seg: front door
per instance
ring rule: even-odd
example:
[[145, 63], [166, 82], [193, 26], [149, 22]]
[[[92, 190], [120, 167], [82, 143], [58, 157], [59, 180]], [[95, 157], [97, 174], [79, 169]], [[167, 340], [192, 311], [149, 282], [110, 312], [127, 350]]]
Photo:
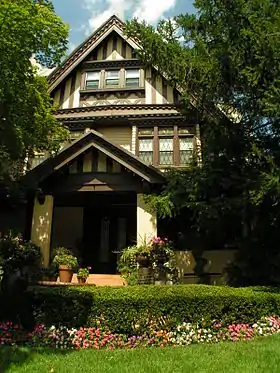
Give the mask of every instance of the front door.
[[97, 210], [91, 207], [84, 207], [84, 226], [82, 258], [83, 265], [92, 267], [92, 273], [112, 274], [117, 273], [117, 266], [118, 252], [128, 245], [134, 243], [136, 228], [136, 216], [134, 217], [136, 209], [128, 208], [108, 208], [104, 207]]

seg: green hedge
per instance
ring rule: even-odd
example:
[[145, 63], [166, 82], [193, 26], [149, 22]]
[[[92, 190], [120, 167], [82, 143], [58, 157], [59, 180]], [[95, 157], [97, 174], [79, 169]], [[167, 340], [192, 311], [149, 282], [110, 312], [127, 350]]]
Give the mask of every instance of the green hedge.
[[152, 317], [158, 320], [165, 316], [168, 323], [173, 325], [185, 321], [197, 321], [203, 318], [208, 322], [215, 320], [220, 320], [226, 322], [256, 322], [260, 317], [270, 315], [280, 315], [280, 293], [263, 288], [240, 288], [220, 287], [201, 285], [179, 285], [169, 287], [146, 286], [111, 288], [98, 288], [90, 287], [76, 288], [72, 287], [54, 288], [34, 288], [30, 293], [37, 316], [43, 322], [48, 325], [56, 325], [60, 324], [71, 327], [90, 326], [96, 318], [102, 318], [112, 330], [122, 333], [133, 333], [135, 324], [142, 332], [147, 329]]
[[[262, 288], [236, 288], [201, 285], [178, 285], [176, 286], [143, 286], [114, 288], [80, 287], [35, 287], [30, 289], [25, 299], [25, 310], [28, 302], [35, 312], [37, 322], [42, 322], [48, 325], [64, 325], [70, 327], [88, 326], [92, 325], [96, 319], [102, 318], [112, 331], [131, 334], [135, 332], [135, 326], [142, 332], [147, 330], [153, 317], [159, 327], [158, 320], [165, 319], [170, 326], [175, 325], [180, 322], [187, 321], [195, 322], [204, 318], [206, 322], [217, 320], [228, 322], [255, 322], [263, 316], [274, 315], [280, 315], [280, 294], [277, 290]], [[1, 311], [6, 307], [0, 307], [0, 320], [4, 317]], [[6, 302], [0, 300], [2, 305]]]

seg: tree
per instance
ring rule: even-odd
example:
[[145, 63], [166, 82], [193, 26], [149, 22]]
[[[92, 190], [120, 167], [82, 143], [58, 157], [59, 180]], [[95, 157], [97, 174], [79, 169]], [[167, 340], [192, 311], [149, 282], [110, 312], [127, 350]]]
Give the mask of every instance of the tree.
[[48, 87], [46, 78], [38, 76], [36, 69], [31, 63], [30, 59], [34, 54], [42, 66], [51, 67], [59, 63], [66, 51], [67, 43], [68, 28], [55, 13], [51, 1], [47, 0], [0, 0], [0, 37], [1, 41], [0, 48], [0, 180], [1, 184], [17, 180], [22, 173], [24, 160], [35, 151], [55, 151], [68, 132], [56, 121], [52, 113], [53, 103], [47, 91]]
[[279, 220], [280, 175], [279, 168], [279, 117], [280, 111], [279, 102], [280, 88], [279, 84], [280, 64], [280, 3], [275, 0], [195, 0], [195, 6], [198, 11], [196, 15], [181, 15], [171, 20], [160, 22], [156, 28], [134, 20], [127, 24], [127, 35], [137, 38], [141, 46], [139, 56], [145, 64], [156, 66], [158, 72], [164, 75], [170, 83], [182, 92], [182, 104], [180, 109], [186, 114], [192, 105], [199, 109], [202, 134], [202, 165], [197, 166], [196, 161], [187, 171], [171, 173], [167, 184], [160, 195], [146, 198], [156, 208], [159, 214], [168, 215], [181, 215], [187, 212], [199, 238], [202, 247], [223, 247], [227, 245], [236, 245], [240, 254], [233, 274], [234, 280], [243, 283], [279, 283], [277, 272], [279, 265], [278, 242]]

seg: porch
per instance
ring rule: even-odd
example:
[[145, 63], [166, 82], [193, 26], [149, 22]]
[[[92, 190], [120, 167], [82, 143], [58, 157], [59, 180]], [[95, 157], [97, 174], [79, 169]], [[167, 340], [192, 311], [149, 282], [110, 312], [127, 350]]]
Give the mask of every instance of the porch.
[[126, 246], [136, 244], [157, 234], [157, 219], [154, 213], [150, 212], [144, 202], [143, 196], [145, 192], [154, 190], [164, 182], [164, 177], [161, 172], [145, 164], [132, 154], [111, 143], [97, 133], [92, 130], [66, 148], [55, 157], [47, 160], [29, 172], [27, 176], [37, 179], [39, 188], [33, 200], [31, 230], [30, 239], [41, 247], [44, 266], [49, 266], [52, 249], [59, 246], [63, 246], [72, 250], [79, 259], [81, 266], [85, 267], [90, 266], [95, 274], [116, 274], [118, 252]]

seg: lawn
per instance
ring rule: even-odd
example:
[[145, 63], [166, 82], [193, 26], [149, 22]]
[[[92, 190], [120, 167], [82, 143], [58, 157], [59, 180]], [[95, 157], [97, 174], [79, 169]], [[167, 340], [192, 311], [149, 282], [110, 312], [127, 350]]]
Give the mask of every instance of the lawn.
[[200, 373], [225, 373], [255, 373], [280, 372], [280, 336], [272, 336], [248, 342], [222, 343], [215, 345], [195, 345], [184, 347], [156, 348], [129, 350], [99, 351], [93, 350], [70, 351], [42, 350], [14, 347], [0, 347], [0, 373], [6, 373], [12, 372], [17, 373], [29, 372], [36, 373], [69, 373], [73, 372], [94, 373], [167, 373], [191, 372]]

